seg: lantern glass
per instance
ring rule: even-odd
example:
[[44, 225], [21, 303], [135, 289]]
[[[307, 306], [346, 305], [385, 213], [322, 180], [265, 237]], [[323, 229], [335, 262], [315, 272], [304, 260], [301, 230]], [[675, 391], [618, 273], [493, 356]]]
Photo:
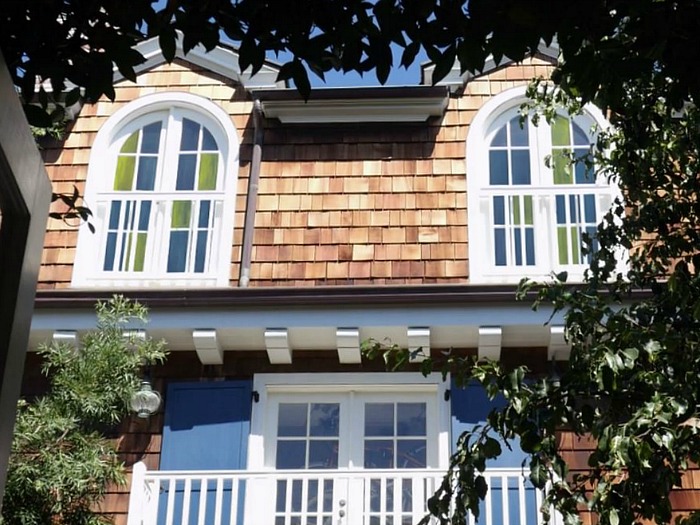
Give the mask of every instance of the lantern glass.
[[160, 407], [161, 401], [161, 397], [159, 393], [153, 390], [149, 381], [142, 381], [140, 389], [133, 395], [130, 403], [132, 411], [136, 413], [139, 418], [147, 418], [156, 413]]

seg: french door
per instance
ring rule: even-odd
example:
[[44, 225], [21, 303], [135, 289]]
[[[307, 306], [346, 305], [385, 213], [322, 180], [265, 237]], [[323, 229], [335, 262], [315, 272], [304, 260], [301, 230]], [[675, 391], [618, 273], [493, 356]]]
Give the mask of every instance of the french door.
[[425, 478], [424, 469], [440, 467], [439, 435], [442, 427], [436, 385], [413, 385], [403, 388], [381, 389], [366, 385], [362, 388], [336, 386], [327, 391], [319, 390], [270, 389], [266, 397], [264, 447], [264, 467], [275, 469], [277, 476], [273, 489], [274, 495], [266, 521], [279, 525], [400, 525], [414, 523], [423, 515], [425, 501], [432, 486]]

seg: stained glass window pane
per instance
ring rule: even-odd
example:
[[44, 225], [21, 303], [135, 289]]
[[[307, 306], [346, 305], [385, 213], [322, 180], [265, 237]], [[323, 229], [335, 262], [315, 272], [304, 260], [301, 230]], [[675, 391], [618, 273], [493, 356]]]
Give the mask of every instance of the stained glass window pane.
[[174, 201], [172, 209], [171, 226], [173, 228], [189, 228], [191, 219], [192, 201]]
[[497, 196], [493, 198], [493, 206], [494, 220], [494, 224], [499, 225], [505, 225], [505, 200], [503, 196]]
[[143, 135], [141, 149], [141, 153], [151, 153], [153, 154], [158, 153], [160, 140], [160, 135], [162, 124], [161, 122], [156, 122], [143, 127]]
[[521, 230], [522, 229], [518, 228], [513, 231], [515, 248], [514, 252], [515, 258], [515, 266], [522, 266], [523, 262], [522, 257], [523, 248], [522, 241], [522, 235]]
[[590, 223], [596, 223], [596, 213], [595, 196], [591, 194], [586, 194], [588, 195], [584, 195], [584, 208], [585, 222]]
[[552, 163], [554, 174], [554, 184], [573, 184], [572, 167], [570, 159], [564, 150], [554, 150], [552, 153]]
[[534, 228], [528, 228], [525, 230], [526, 250], [526, 264], [530, 266], [535, 265], [535, 253], [534, 232]]
[[562, 224], [566, 223], [566, 215], [565, 200], [563, 195], [556, 195], [556, 220], [557, 224]]
[[142, 156], [139, 160], [136, 187], [137, 190], [152, 191], [154, 188], [156, 175], [157, 161], [157, 157], [146, 157]]
[[203, 153], [200, 158], [198, 190], [215, 190], [217, 181], [218, 157], [218, 153]]
[[121, 201], [112, 201], [110, 206], [109, 223], [109, 229], [114, 230], [118, 228], [119, 223], [119, 219], [121, 207]]
[[570, 128], [570, 123], [569, 119], [558, 114], [554, 119], [551, 125], [551, 130], [552, 144], [555, 146], [567, 146], [571, 145]]
[[198, 228], [204, 228], [208, 227], [210, 210], [211, 205], [211, 201], [200, 201], [199, 213]]
[[574, 145], [590, 145], [591, 141], [589, 137], [585, 131], [577, 124], [573, 121], [572, 126], [574, 134]]
[[557, 229], [557, 233], [558, 255], [559, 264], [568, 264], [568, 253], [567, 232], [567, 228], [564, 226], [558, 226]]
[[105, 271], [112, 271], [114, 268], [115, 256], [116, 252], [117, 232], [111, 232], [107, 234], [106, 248], [103, 269]]
[[489, 183], [492, 185], [509, 185], [508, 174], [508, 152], [505, 150], [491, 150], [489, 153]]
[[134, 271], [138, 272], [142, 272], [144, 270], [145, 254], [147, 238], [147, 233], [138, 233], [137, 238], [134, 259]]
[[147, 231], [149, 226], [151, 207], [151, 201], [142, 201], [141, 203], [139, 219], [138, 230], [143, 231]]
[[531, 183], [530, 158], [529, 150], [513, 150], [511, 154], [512, 158], [513, 179], [512, 183], [515, 184], [529, 185]]
[[201, 273], [205, 271], [206, 254], [207, 250], [208, 232], [204, 231], [200, 231], [197, 236], [195, 259], [195, 266], [194, 271], [197, 273]]
[[534, 225], [533, 218], [533, 200], [532, 196], [524, 196], [525, 214], [525, 224], [530, 225]]
[[198, 149], [200, 125], [189, 119], [183, 119], [180, 149], [182, 151], [195, 151]]
[[506, 247], [505, 228], [497, 228], [494, 230], [494, 234], [495, 262], [496, 266], [506, 266]]
[[571, 226], [570, 229], [571, 234], [572, 256], [573, 260], [572, 263], [576, 264], [580, 263], [580, 255], [581, 241], [578, 226]]
[[180, 154], [179, 159], [176, 183], [176, 190], [183, 190], [185, 191], [194, 189], [195, 173], [197, 158], [197, 154]]
[[207, 151], [214, 151], [218, 150], [216, 142], [213, 136], [205, 126], [203, 129], [203, 133], [202, 150]]
[[525, 147], [529, 145], [529, 139], [528, 135], [529, 133], [527, 120], [523, 121], [521, 128], [520, 116], [515, 116], [509, 123], [510, 127], [511, 137], [511, 146], [525, 146]]
[[170, 239], [167, 269], [168, 272], [184, 272], [186, 269], [186, 263], [189, 231], [170, 231]]
[[510, 198], [511, 203], [512, 219], [512, 224], [516, 225], [520, 225], [521, 221], [521, 213], [520, 200], [519, 196], [514, 196]]
[[140, 130], [137, 130], [130, 135], [124, 143], [120, 149], [120, 153], [136, 153], [137, 149], [139, 134]]
[[135, 167], [136, 161], [136, 157], [132, 156], [119, 156], [117, 160], [117, 164], [114, 182], [114, 191], [128, 191], [132, 190]]

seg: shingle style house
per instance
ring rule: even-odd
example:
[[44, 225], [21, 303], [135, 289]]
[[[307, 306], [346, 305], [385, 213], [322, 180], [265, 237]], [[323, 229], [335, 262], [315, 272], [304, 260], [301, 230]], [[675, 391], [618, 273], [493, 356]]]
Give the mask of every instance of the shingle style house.
[[[165, 366], [153, 372], [165, 404], [162, 412], [146, 421], [134, 419], [124, 429], [119, 446], [133, 471], [128, 488], [108, 494], [102, 509], [122, 524], [217, 523], [296, 525], [413, 524], [425, 513], [424, 502], [448, 463], [449, 453], [461, 431], [483, 420], [490, 404], [476, 389], [457, 389], [433, 376], [424, 378], [414, 370], [390, 374], [360, 356], [360, 342], [371, 337], [430, 353], [448, 349], [546, 370], [548, 360], [568, 358], [561, 325], [544, 325], [549, 315], [514, 301], [513, 285], [523, 276], [540, 277], [562, 270], [579, 279], [587, 261], [580, 251], [581, 234], [591, 229], [609, 204], [614, 189], [562, 161], [568, 153], [586, 150], [594, 139], [594, 125], [605, 126], [603, 115], [592, 106], [574, 120], [563, 116], [538, 128], [518, 116], [528, 81], [549, 74], [554, 59], [547, 51], [520, 64], [494, 64], [480, 76], [460, 77], [456, 72], [438, 86], [316, 89], [308, 102], [276, 83], [273, 63], [253, 78], [238, 71], [235, 50], [222, 47], [209, 54], [194, 51], [167, 65], [152, 41], [141, 48], [147, 59], [135, 84], [117, 77], [114, 100], [83, 106], [61, 142], [45, 146], [44, 155], [56, 192], [79, 188], [93, 212], [94, 234], [86, 226], [49, 222], [30, 344], [93, 327], [93, 301], [118, 292], [140, 299], [151, 308], [150, 336], [166, 339], [172, 352]], [[520, 475], [521, 456], [516, 450], [493, 465], [491, 490], [482, 514], [487, 524], [535, 524], [538, 495]], [[562, 443], [575, 463], [584, 444], [563, 435]]]

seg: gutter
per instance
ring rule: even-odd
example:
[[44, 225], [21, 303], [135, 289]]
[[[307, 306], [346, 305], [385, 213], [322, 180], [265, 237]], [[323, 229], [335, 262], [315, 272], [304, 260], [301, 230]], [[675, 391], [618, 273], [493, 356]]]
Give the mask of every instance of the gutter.
[[242, 248], [241, 263], [238, 286], [242, 288], [248, 287], [250, 280], [250, 272], [254, 231], [254, 225], [257, 208], [257, 202], [262, 152], [264, 137], [264, 129], [262, 123], [262, 106], [260, 100], [254, 100], [253, 112], [254, 132], [253, 151], [247, 193]]

